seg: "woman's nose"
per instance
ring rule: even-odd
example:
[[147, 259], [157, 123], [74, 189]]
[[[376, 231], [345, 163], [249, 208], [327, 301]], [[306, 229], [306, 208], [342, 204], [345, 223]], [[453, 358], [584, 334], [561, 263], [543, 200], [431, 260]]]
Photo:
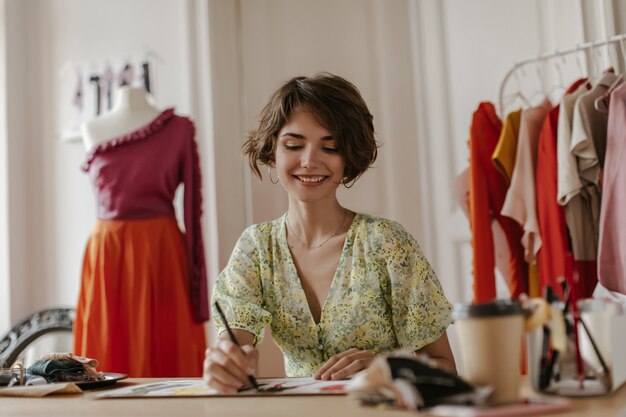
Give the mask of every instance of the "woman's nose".
[[316, 167], [318, 162], [318, 155], [316, 150], [311, 147], [306, 147], [303, 152], [301, 156], [301, 167], [308, 169], [312, 169]]

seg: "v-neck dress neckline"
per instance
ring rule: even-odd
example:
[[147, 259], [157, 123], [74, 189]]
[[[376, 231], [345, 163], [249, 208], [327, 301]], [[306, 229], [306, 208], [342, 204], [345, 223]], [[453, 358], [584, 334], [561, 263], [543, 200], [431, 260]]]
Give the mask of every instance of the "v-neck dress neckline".
[[324, 321], [325, 308], [329, 299], [331, 300], [338, 282], [341, 278], [338, 276], [343, 269], [347, 255], [350, 246], [353, 239], [353, 227], [358, 220], [359, 213], [356, 213], [348, 229], [336, 268], [334, 272], [332, 281], [326, 297], [323, 301], [320, 313], [320, 318], [319, 322], [315, 322], [306, 294], [291, 251], [288, 244], [286, 223], [287, 213], [285, 213], [282, 218], [280, 234], [280, 242], [281, 248], [285, 253], [289, 268], [292, 274], [292, 284], [298, 287], [300, 302], [307, 306], [310, 321], [317, 330]]

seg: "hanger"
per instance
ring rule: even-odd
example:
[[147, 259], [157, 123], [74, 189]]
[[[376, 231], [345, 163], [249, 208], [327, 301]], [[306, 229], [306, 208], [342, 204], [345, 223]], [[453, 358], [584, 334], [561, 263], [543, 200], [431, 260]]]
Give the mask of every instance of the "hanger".
[[[555, 56], [555, 58], [553, 61], [557, 76], [558, 82], [553, 88], [548, 91], [547, 96], [548, 100], [553, 100], [551, 99], [558, 100], [563, 94], [567, 88], [564, 83], [564, 79], [561, 66], [559, 62], [559, 58]], [[567, 62], [563, 54], [560, 58], [564, 65]], [[558, 95], [554, 98], [556, 92]]]
[[522, 93], [520, 78], [520, 70], [526, 78], [526, 74], [522, 67], [519, 67], [519, 71], [515, 71], [514, 76], [517, 89], [512, 94], [505, 97], [504, 98], [501, 103], [501, 108], [502, 116], [504, 116], [505, 110], [509, 108], [519, 100], [522, 102], [522, 107], [530, 107], [531, 104], [527, 97]]
[[[624, 39], [621, 39], [618, 41], [619, 45], [619, 51], [621, 54], [623, 68], [626, 68], [626, 48], [624, 44]], [[620, 65], [616, 65], [618, 68], [619, 69]]]
[[602, 113], [608, 113], [609, 109], [609, 99], [611, 92], [618, 86], [622, 84], [623, 78], [623, 74], [619, 74], [611, 84], [608, 88], [606, 92], [603, 96], [597, 98], [594, 102], [594, 108], [598, 111]]
[[[585, 66], [583, 66], [582, 59], [582, 55], [584, 54], [580, 53], [576, 54], [576, 61], [579, 71], [581, 77], [589, 79], [589, 75], [588, 71], [585, 71]], [[582, 49], [581, 51], [578, 52], [582, 52]]]
[[[525, 65], [545, 61], [555, 57], [575, 54], [581, 75], [587, 78], [591, 75], [591, 71], [589, 57], [585, 54], [587, 71], [583, 68], [581, 52], [590, 51], [597, 47], [617, 42], [620, 42], [625, 63], [626, 65], [626, 52], [623, 43], [626, 39], [626, 33], [600, 41], [580, 44], [572, 48], [551, 53], [545, 53], [535, 57], [516, 62], [514, 65], [506, 74], [500, 85], [499, 94], [499, 107], [500, 115], [502, 118], [509, 105], [519, 99], [526, 105], [531, 105], [526, 95], [521, 92], [521, 87], [519, 81], [519, 73]], [[505, 91], [507, 91], [507, 85], [512, 77], [516, 77], [517, 89], [512, 95], [505, 97]]]
[[530, 97], [529, 101], [531, 108], [533, 105], [536, 101], [539, 104], [545, 100], [549, 100], [549, 94], [546, 87], [545, 77], [543, 76], [541, 62], [537, 62], [535, 66], [536, 73], [539, 86], [539, 90], [535, 91]]

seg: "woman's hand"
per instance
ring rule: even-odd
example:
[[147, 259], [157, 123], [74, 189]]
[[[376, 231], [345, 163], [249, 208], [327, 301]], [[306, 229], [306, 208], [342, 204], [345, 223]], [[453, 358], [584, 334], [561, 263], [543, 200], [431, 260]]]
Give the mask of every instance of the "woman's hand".
[[254, 374], [258, 359], [258, 351], [248, 344], [241, 347], [237, 346], [229, 340], [223, 339], [219, 339], [217, 344], [212, 348], [207, 349], [205, 354], [203, 378], [207, 385], [223, 393], [235, 393], [243, 386], [249, 383], [249, 376]]
[[374, 354], [370, 351], [354, 349], [350, 349], [332, 357], [313, 375], [314, 379], [329, 380], [339, 380], [348, 378], [360, 371], [368, 367], [374, 358]]

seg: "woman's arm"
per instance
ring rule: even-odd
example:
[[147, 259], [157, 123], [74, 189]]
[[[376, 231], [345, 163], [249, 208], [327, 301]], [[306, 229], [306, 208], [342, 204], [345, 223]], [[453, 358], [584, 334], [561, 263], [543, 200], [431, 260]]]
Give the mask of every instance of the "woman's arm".
[[457, 373], [454, 357], [447, 337], [447, 333], [445, 331], [438, 339], [418, 350], [419, 353], [425, 353], [435, 362], [438, 367], [455, 374]]

